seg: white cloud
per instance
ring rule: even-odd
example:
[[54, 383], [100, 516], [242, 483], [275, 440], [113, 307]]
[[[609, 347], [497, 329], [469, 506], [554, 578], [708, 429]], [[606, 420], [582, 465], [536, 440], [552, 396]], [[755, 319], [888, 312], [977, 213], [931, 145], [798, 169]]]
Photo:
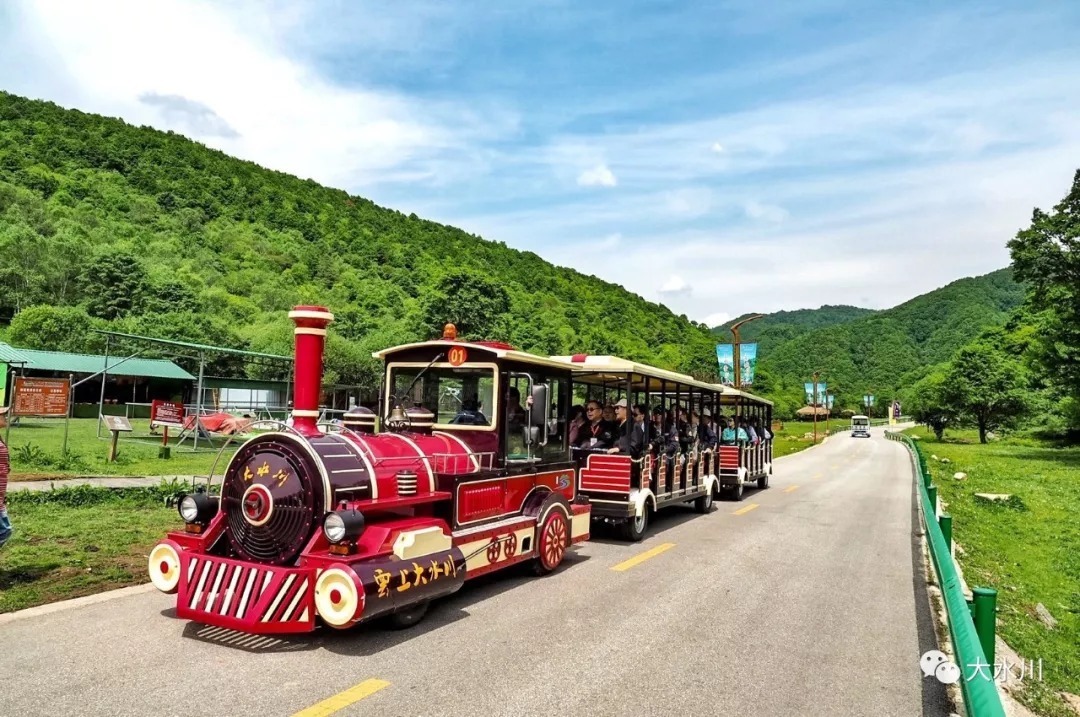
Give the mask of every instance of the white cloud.
[[719, 142], [714, 142], [711, 146], [711, 151], [717, 153], [723, 153], [726, 151], [724, 146]]
[[657, 290], [659, 294], [667, 297], [688, 296], [692, 293], [692, 288], [680, 275], [671, 275], [666, 280], [662, 286]]
[[[470, 157], [469, 144], [507, 129], [507, 118], [482, 119], [483, 112], [439, 102], [419, 103], [395, 91], [352, 84], [346, 88], [328, 81], [310, 68], [284, 54], [265, 29], [272, 22], [300, 21], [287, 14], [284, 20], [266, 7], [220, 5], [208, 2], [115, 0], [101, 3], [70, 3], [59, 0], [42, 0], [20, 7], [20, 26], [14, 30], [39, 57], [15, 56], [0, 48], [0, 83], [5, 89], [165, 129], [175, 129], [209, 145], [245, 159], [334, 186], [356, 189], [398, 179], [435, 178], [448, 156]], [[52, 65], [49, 75], [24, 80], [21, 69], [44, 58]]]
[[611, 187], [616, 186], [617, 181], [615, 175], [605, 164], [601, 164], [584, 171], [577, 177], [577, 183], [582, 186], [600, 186]]
[[734, 318], [732, 314], [725, 312], [716, 312], [706, 316], [703, 321], [708, 327], [713, 328], [723, 325], [730, 321]]

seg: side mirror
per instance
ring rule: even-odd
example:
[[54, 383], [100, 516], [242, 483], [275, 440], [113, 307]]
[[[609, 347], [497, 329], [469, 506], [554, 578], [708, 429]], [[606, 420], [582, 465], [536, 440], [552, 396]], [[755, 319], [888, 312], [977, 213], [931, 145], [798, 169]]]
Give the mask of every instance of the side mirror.
[[529, 423], [533, 426], [543, 426], [546, 422], [548, 410], [548, 386], [545, 384], [535, 384], [532, 388], [532, 404], [530, 408], [530, 416]]

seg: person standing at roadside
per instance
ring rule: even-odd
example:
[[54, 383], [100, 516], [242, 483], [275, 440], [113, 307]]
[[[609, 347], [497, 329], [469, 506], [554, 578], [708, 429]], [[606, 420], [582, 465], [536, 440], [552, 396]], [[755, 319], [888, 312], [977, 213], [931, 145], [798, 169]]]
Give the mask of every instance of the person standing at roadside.
[[2, 547], [9, 539], [13, 531], [6, 507], [6, 496], [8, 480], [10, 469], [10, 460], [7, 445], [0, 438], [0, 547]]

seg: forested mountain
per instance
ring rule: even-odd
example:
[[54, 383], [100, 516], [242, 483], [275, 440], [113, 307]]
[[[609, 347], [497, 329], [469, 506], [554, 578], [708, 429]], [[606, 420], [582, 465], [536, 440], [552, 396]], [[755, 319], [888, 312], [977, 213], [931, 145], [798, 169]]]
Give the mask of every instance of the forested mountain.
[[[325, 302], [338, 317], [327, 348], [327, 383], [375, 385], [379, 377], [372, 350], [436, 335], [445, 321], [455, 321], [466, 337], [500, 338], [535, 353], [612, 353], [715, 380], [715, 343], [731, 340], [724, 326], [711, 331], [619, 287], [454, 228], [374, 205], [371, 201], [230, 157], [180, 136], [0, 92], [0, 332], [18, 346], [77, 351], [100, 349], [101, 337], [90, 329], [105, 328], [289, 355], [292, 330], [286, 312], [296, 303]], [[801, 385], [818, 368], [844, 407], [853, 407], [866, 389], [884, 397], [917, 378], [988, 326], [1000, 325], [1024, 294], [1005, 269], [983, 277], [962, 280], [883, 312], [842, 305], [777, 313], [745, 325], [741, 338], [759, 342], [761, 361], [754, 389], [776, 400], [782, 416], [802, 405]], [[211, 369], [218, 375], [270, 376], [267, 368], [239, 365], [222, 358]]]
[[[768, 355], [778, 346], [810, 331], [847, 322], [874, 313], [874, 310], [844, 305], [833, 306], [825, 305], [817, 309], [802, 309], [791, 311], [780, 311], [766, 315], [740, 327], [740, 342], [758, 342], [761, 355]], [[729, 328], [752, 314], [744, 314], [721, 326], [714, 328], [713, 332], [717, 337], [718, 342], [729, 342], [733, 339]]]
[[931, 366], [947, 360], [962, 346], [974, 339], [986, 328], [1005, 324], [1010, 315], [1024, 301], [1024, 287], [1013, 279], [1012, 270], [1007, 268], [979, 277], [962, 279], [889, 309], [803, 333], [767, 351], [760, 350], [760, 363], [771, 393], [780, 394], [797, 403], [802, 403], [802, 382], [811, 380], [812, 371], [822, 370], [821, 379], [837, 396], [836, 405], [855, 408], [864, 392], [870, 391], [885, 401], [924, 375]]
[[[328, 349], [328, 381], [371, 385], [377, 378], [371, 351], [393, 344], [432, 336], [447, 320], [457, 321], [468, 338], [500, 338], [535, 353], [614, 353], [673, 369], [715, 378], [714, 340], [708, 329], [615, 285], [450, 227], [375, 205], [369, 200], [228, 156], [180, 136], [0, 92], [0, 322], [12, 321], [7, 338], [23, 346], [88, 351], [100, 340], [88, 330], [95, 326], [283, 354], [292, 352], [287, 309], [300, 302], [323, 302], [337, 315]], [[218, 363], [218, 372], [241, 368]]]

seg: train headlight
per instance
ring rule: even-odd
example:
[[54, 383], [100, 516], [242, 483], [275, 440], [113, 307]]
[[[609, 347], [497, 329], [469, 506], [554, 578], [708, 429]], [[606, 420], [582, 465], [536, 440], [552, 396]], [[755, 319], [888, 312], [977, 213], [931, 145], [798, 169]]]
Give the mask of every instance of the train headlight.
[[217, 502], [205, 493], [197, 493], [184, 496], [179, 502], [178, 511], [182, 519], [187, 523], [206, 523], [213, 517], [217, 510]]
[[362, 513], [354, 509], [329, 512], [324, 519], [323, 530], [327, 540], [333, 544], [337, 544], [346, 541], [353, 542], [362, 534], [365, 528], [365, 521]]
[[187, 522], [195, 522], [198, 515], [198, 507], [193, 495], [187, 495], [179, 502], [179, 512], [182, 518]]

